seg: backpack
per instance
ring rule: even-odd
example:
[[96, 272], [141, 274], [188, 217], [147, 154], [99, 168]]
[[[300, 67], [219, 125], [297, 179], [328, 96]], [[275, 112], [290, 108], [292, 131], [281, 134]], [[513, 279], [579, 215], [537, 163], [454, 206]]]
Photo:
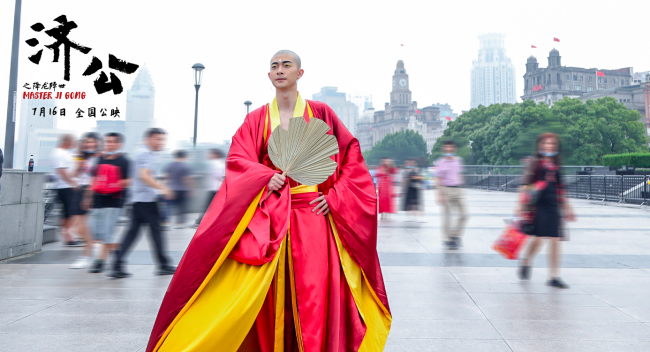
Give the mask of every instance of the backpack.
[[122, 191], [122, 187], [120, 182], [121, 178], [121, 171], [120, 167], [114, 165], [106, 164], [100, 164], [97, 166], [97, 170], [92, 190], [97, 193], [104, 194], [111, 194], [116, 193]]

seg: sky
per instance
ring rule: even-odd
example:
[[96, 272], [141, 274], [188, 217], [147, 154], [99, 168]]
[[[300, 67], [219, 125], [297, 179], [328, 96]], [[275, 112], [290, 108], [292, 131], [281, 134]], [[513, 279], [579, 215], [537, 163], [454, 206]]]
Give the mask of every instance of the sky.
[[[230, 139], [245, 117], [244, 101], [251, 100], [255, 109], [273, 100], [274, 90], [267, 76], [271, 56], [280, 49], [291, 49], [300, 55], [305, 73], [298, 86], [302, 96], [309, 99], [324, 86], [334, 86], [346, 94], [371, 96], [378, 111], [388, 101], [397, 60], [404, 60], [413, 98], [421, 108], [436, 103], [449, 103], [457, 114], [470, 107], [470, 69], [478, 54], [478, 34], [503, 33], [508, 56], [516, 67], [518, 97], [522, 95], [526, 58], [535, 55], [541, 67], [546, 66], [548, 52], [555, 47], [560, 51], [563, 65], [604, 69], [631, 67], [636, 71], [650, 71], [650, 49], [645, 40], [650, 1], [547, 1], [531, 2], [500, 0], [484, 1], [311, 1], [289, 2], [255, 1], [197, 1], [169, 2], [151, 1], [23, 0], [22, 11], [18, 87], [21, 96], [23, 83], [39, 81], [63, 81], [63, 62], [53, 63], [50, 51], [46, 48], [39, 66], [26, 59], [37, 51], [24, 41], [35, 36], [44, 45], [53, 40], [29, 27], [39, 21], [48, 29], [58, 25], [53, 19], [63, 14], [79, 26], [70, 33], [69, 38], [93, 49], [88, 55], [72, 50], [71, 79], [64, 91], [84, 91], [89, 95], [84, 101], [58, 101], [68, 111], [67, 116], [58, 118], [58, 128], [82, 133], [96, 126], [93, 118], [76, 119], [71, 112], [79, 108], [96, 107], [126, 111], [126, 92], [137, 75], [118, 74], [126, 91], [119, 95], [96, 93], [92, 84], [94, 77], [81, 77], [92, 56], [97, 56], [107, 66], [108, 54], [147, 67], [154, 81], [156, 123], [170, 132], [171, 142], [190, 141], [193, 131], [195, 93], [191, 65], [201, 62], [206, 68], [199, 95], [198, 142], [220, 143]], [[0, 48], [0, 103], [1, 108], [0, 141], [4, 141], [13, 24], [14, 0], [0, 2]]]

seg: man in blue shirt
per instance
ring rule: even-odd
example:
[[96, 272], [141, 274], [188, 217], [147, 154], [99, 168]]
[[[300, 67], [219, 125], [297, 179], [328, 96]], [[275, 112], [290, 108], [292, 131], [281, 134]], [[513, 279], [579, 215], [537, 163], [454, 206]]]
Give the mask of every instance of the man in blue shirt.
[[157, 203], [157, 190], [161, 191], [165, 197], [169, 199], [173, 196], [171, 191], [166, 186], [155, 179], [155, 172], [159, 163], [157, 152], [161, 151], [164, 147], [166, 142], [166, 132], [158, 128], [151, 128], [145, 132], [144, 139], [145, 148], [138, 152], [135, 159], [135, 175], [133, 179], [132, 198], [133, 206], [130, 227], [123, 240], [117, 253], [113, 268], [108, 276], [115, 278], [125, 278], [131, 275], [123, 270], [123, 259], [138, 235], [142, 223], [149, 223], [150, 231], [155, 247], [159, 267], [156, 273], [160, 275], [167, 275], [174, 274], [176, 268], [169, 265], [169, 260], [165, 253], [160, 223], [160, 216]]

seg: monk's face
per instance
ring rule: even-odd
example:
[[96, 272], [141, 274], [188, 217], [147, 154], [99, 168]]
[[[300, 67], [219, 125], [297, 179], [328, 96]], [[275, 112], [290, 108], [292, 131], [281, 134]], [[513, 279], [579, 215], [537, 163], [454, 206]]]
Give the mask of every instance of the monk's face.
[[297, 83], [298, 79], [302, 77], [304, 71], [298, 67], [295, 58], [290, 54], [280, 54], [272, 58], [270, 66], [269, 78], [276, 89], [285, 89], [290, 87], [294, 87]]

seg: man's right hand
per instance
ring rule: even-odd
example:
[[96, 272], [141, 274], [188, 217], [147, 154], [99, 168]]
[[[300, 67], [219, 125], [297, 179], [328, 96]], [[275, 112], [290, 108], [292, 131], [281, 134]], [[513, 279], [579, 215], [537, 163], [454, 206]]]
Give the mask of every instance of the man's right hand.
[[174, 193], [171, 189], [167, 188], [164, 188], [163, 193], [163, 195], [166, 200], [170, 200], [174, 199], [175, 194]]
[[283, 187], [283, 186], [286, 181], [286, 176], [284, 176], [278, 173], [277, 173], [273, 175], [268, 184], [268, 189], [270, 192], [279, 190], [279, 189]]

